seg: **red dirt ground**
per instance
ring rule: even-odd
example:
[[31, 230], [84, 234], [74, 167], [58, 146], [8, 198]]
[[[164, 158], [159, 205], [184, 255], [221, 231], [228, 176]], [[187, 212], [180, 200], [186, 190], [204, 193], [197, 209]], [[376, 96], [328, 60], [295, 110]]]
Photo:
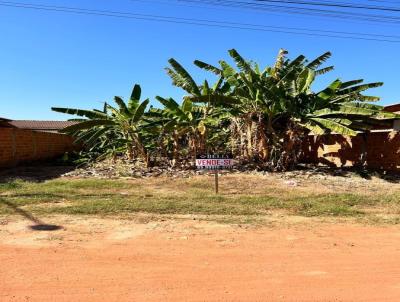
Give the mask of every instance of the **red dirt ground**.
[[400, 301], [400, 226], [383, 227], [314, 222], [266, 227], [242, 227], [195, 221], [165, 221], [142, 224], [126, 221], [61, 217], [52, 219], [64, 226], [64, 230], [52, 232], [37, 232], [27, 229], [27, 223], [19, 220], [3, 222], [0, 226], [0, 301], [108, 301], [340, 301]]

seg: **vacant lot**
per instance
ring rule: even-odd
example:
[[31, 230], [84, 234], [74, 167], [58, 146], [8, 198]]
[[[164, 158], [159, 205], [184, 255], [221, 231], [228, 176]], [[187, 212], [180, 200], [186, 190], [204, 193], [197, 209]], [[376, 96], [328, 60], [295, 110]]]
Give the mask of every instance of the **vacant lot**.
[[108, 215], [124, 216], [138, 213], [150, 215], [199, 215], [211, 220], [225, 220], [229, 222], [261, 221], [271, 214], [297, 215], [295, 216], [348, 217], [371, 222], [398, 223], [400, 211], [400, 183], [390, 182], [377, 178], [366, 180], [355, 175], [345, 176], [272, 174], [262, 175], [233, 174], [220, 177], [220, 195], [215, 195], [213, 191], [213, 177], [205, 175], [188, 178], [169, 178], [121, 179], [115, 180], [62, 178], [43, 182], [33, 182], [18, 180], [0, 183], [0, 214], [8, 215], [23, 211], [38, 216], [51, 214]]
[[[400, 254], [400, 185], [395, 181], [388, 181], [377, 178], [366, 180], [356, 175], [334, 176], [298, 172], [294, 173], [261, 175], [235, 174], [221, 176], [220, 193], [217, 197], [213, 192], [213, 177], [204, 175], [191, 178], [163, 178], [103, 180], [62, 178], [40, 182], [17, 180], [0, 183], [0, 301], [242, 301], [397, 301], [400, 294], [400, 269], [398, 265]], [[42, 224], [55, 226], [53, 231], [30, 228]]]

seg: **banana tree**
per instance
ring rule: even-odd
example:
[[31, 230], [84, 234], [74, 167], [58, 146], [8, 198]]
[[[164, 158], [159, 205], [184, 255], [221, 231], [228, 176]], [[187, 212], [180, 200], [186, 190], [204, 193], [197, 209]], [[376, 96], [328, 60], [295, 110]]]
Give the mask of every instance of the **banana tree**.
[[[195, 61], [195, 64], [212, 71], [219, 77], [215, 84], [211, 86], [206, 79], [201, 85], [197, 84], [187, 70], [173, 58], [168, 61], [171, 66], [166, 68], [167, 73], [171, 78], [174, 85], [181, 88], [189, 94], [184, 96], [182, 105], [180, 106], [172, 99], [167, 100], [160, 97], [156, 98], [165, 106], [166, 113], [174, 117], [172, 120], [177, 130], [174, 132], [179, 136], [180, 133], [187, 133], [189, 138], [189, 144], [192, 156], [194, 159], [197, 153], [206, 151], [207, 138], [218, 136], [219, 131], [218, 126], [232, 114], [233, 105], [238, 101], [231, 94], [231, 84], [225, 81], [221, 70], [200, 61]], [[209, 136], [209, 131], [212, 127], [215, 131]]]
[[132, 91], [129, 101], [126, 104], [121, 97], [115, 96], [114, 99], [116, 106], [112, 106], [106, 102], [102, 110], [93, 109], [93, 110], [53, 107], [53, 111], [74, 115], [81, 117], [80, 119], [75, 119], [78, 123], [63, 129], [63, 132], [71, 134], [75, 136], [79, 142], [81, 142], [90, 148], [104, 144], [105, 154], [116, 150], [124, 152], [128, 155], [129, 159], [137, 157], [141, 157], [147, 165], [149, 161], [149, 158], [143, 142], [142, 135], [144, 122], [143, 117], [149, 100], [140, 101], [141, 93], [141, 89], [139, 85], [135, 85]]
[[166, 99], [159, 96], [155, 97], [160, 103], [164, 105], [164, 109], [157, 112], [160, 114], [160, 121], [166, 121], [164, 128], [171, 133], [173, 144], [173, 157], [176, 162], [179, 158], [180, 144], [181, 138], [187, 138], [189, 151], [193, 160], [198, 152], [205, 152], [206, 146], [206, 138], [207, 126], [214, 117], [212, 114], [205, 118], [205, 114], [208, 109], [203, 105], [196, 105], [189, 99], [185, 99], [180, 106], [173, 98]]
[[[230, 96], [231, 88], [230, 84], [224, 80], [222, 72], [216, 68], [212, 69], [213, 66], [195, 60], [195, 64], [202, 66], [208, 70], [212, 70], [219, 78], [214, 85], [211, 86], [206, 79], [201, 85], [196, 83], [194, 79], [184, 67], [178, 62], [172, 58], [168, 60], [170, 67], [165, 68], [172, 81], [173, 85], [181, 88], [189, 94], [183, 97], [184, 99], [188, 99], [195, 103], [203, 103], [208, 109], [212, 109], [214, 107], [222, 107], [235, 102], [234, 98]], [[207, 65], [205, 67], [201, 64]]]
[[365, 90], [381, 86], [383, 83], [376, 83], [362, 84], [362, 80], [343, 82], [337, 80], [320, 92], [316, 93], [312, 91], [312, 85], [318, 75], [324, 74], [332, 70], [332, 66], [321, 68], [322, 64], [332, 55], [328, 52], [323, 54], [310, 62], [302, 54], [293, 60], [286, 58], [287, 52], [282, 49], [279, 53], [274, 66], [260, 70], [259, 66], [244, 59], [236, 50], [232, 49], [229, 54], [236, 64], [237, 70], [224, 61], [220, 61], [218, 68], [205, 63], [196, 65], [213, 72], [221, 73], [224, 80], [231, 85], [232, 94], [239, 102], [237, 109], [241, 112], [239, 116], [245, 126], [247, 141], [247, 156], [251, 159], [253, 146], [258, 145], [258, 156], [276, 168], [285, 169], [296, 162], [301, 139], [310, 131], [316, 134], [333, 132], [345, 135], [356, 135], [358, 131], [364, 130], [368, 124], [395, 118], [393, 114], [382, 112], [380, 107], [368, 103], [380, 98], [362, 95]]
[[232, 143], [244, 158], [250, 160], [254, 158], [254, 147], [258, 148], [258, 156], [266, 160], [268, 154], [267, 149], [266, 126], [264, 118], [264, 112], [268, 109], [262, 98], [262, 92], [267, 91], [265, 88], [270, 86], [267, 70], [261, 71], [258, 65], [246, 61], [234, 50], [230, 50], [229, 53], [234, 60], [239, 69], [238, 71], [233, 67], [223, 60], [219, 61], [219, 68], [197, 60], [194, 63], [199, 67], [205, 69], [221, 76], [223, 80], [232, 87], [230, 97], [235, 99], [235, 102], [228, 103], [233, 111], [231, 131], [232, 133]]

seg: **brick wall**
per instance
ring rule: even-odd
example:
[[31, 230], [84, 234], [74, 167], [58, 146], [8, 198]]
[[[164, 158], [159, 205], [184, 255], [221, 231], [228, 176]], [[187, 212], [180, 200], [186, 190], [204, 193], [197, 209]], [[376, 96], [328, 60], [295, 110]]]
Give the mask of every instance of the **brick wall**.
[[344, 137], [340, 135], [309, 136], [305, 142], [303, 147], [304, 155], [303, 161], [310, 163], [320, 163], [335, 167], [352, 166], [362, 166], [365, 162], [365, 166], [371, 169], [378, 169], [385, 170], [400, 171], [400, 132], [372, 132], [368, 134], [360, 134], [354, 137]]
[[0, 128], [0, 167], [4, 167], [13, 166], [21, 162], [30, 161], [49, 159], [54, 158], [74, 149], [72, 137], [65, 135], [56, 133], [32, 131], [13, 128]]

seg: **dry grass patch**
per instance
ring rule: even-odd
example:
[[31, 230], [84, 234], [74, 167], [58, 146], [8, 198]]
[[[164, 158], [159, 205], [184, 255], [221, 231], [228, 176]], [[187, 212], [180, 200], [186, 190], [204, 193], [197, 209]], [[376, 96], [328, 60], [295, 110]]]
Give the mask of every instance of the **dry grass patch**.
[[253, 175], [243, 174], [222, 175], [220, 186], [221, 195], [213, 194], [213, 177], [206, 175], [183, 179], [162, 177], [154, 178], [108, 180], [100, 179], [74, 179], [64, 178], [38, 183], [18, 180], [0, 184], [0, 214], [13, 214], [16, 207], [34, 214], [120, 215], [132, 213], [143, 213], [159, 215], [206, 215], [218, 217], [222, 220], [231, 221], [236, 219], [252, 221], [276, 211], [281, 211], [289, 215], [334, 217], [348, 217], [382, 219], [383, 214], [393, 222], [397, 223], [395, 219], [400, 212], [400, 185], [387, 182], [377, 179], [367, 181], [360, 178], [294, 178], [287, 181], [284, 174]]

